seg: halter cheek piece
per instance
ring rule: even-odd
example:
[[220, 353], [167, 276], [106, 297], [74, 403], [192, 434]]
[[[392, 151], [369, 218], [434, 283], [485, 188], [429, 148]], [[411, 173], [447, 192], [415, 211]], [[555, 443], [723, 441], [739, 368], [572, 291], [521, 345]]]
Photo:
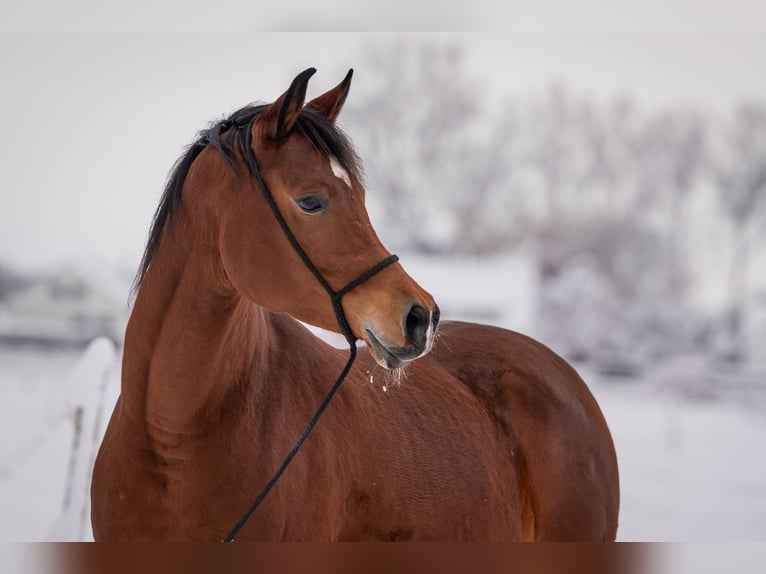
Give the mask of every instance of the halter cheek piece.
[[248, 155], [247, 164], [274, 216], [288, 240], [303, 262], [330, 297], [337, 322], [349, 345], [350, 355], [348, 361], [334, 384], [320, 405], [308, 424], [279, 467], [247, 510], [222, 542], [232, 542], [236, 536], [275, 485], [312, 431], [350, 371], [357, 354], [356, 337], [350, 327], [342, 307], [342, 297], [349, 292], [369, 279], [388, 266], [398, 261], [397, 255], [391, 255], [379, 262], [337, 291], [334, 291], [315, 266], [299, 243], [287, 224], [260, 173], [250, 139], [252, 130], [248, 130], [248, 141], [245, 149]]

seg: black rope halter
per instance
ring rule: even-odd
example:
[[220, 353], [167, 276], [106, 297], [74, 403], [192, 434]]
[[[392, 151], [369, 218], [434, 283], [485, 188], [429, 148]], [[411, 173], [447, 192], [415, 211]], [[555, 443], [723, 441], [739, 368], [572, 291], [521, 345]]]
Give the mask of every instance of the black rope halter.
[[349, 346], [350, 354], [347, 362], [337, 379], [302, 433], [286, 456], [282, 463], [234, 527], [222, 541], [231, 543], [278, 481], [316, 425], [348, 374], [357, 356], [356, 337], [348, 323], [342, 305], [342, 297], [349, 292], [369, 279], [388, 266], [398, 261], [398, 256], [391, 255], [379, 262], [337, 291], [333, 290], [310, 259], [287, 224], [261, 175], [252, 147], [252, 126], [248, 126], [245, 138], [245, 150], [247, 154], [247, 161], [251, 174], [257, 182], [272, 212], [288, 240], [300, 258], [330, 297], [337, 322]]

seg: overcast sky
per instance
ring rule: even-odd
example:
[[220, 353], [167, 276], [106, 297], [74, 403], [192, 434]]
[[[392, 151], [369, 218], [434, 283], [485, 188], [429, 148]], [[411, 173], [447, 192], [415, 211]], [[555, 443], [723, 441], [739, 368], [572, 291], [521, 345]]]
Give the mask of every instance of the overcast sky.
[[[360, 58], [364, 44], [389, 42], [392, 36], [363, 34], [268, 34], [243, 31], [223, 34], [144, 34], [132, 33], [4, 34], [0, 35], [0, 119], [5, 134], [0, 143], [0, 261], [31, 270], [62, 261], [91, 262], [135, 268], [168, 171], [184, 147], [205, 124], [253, 100], [274, 100], [298, 71], [313, 65], [319, 70], [310, 83], [309, 98], [336, 84], [350, 67], [356, 68], [352, 92], [363, 89], [375, 74]], [[766, 76], [763, 72], [766, 42], [764, 5], [732, 2], [736, 19], [716, 21], [710, 8], [700, 7], [696, 27], [677, 13], [661, 11], [662, 1], [643, 1], [642, 12], [627, 12], [622, 25], [609, 27], [583, 18], [571, 8], [524, 28], [524, 18], [516, 19], [510, 32], [456, 36], [467, 47], [472, 67], [495, 94], [531, 94], [555, 81], [600, 98], [626, 93], [647, 107], [684, 104], [723, 113], [744, 98], [766, 100]], [[38, 26], [45, 31], [51, 13]], [[309, 26], [293, 18], [294, 28]], [[653, 18], [643, 29], [635, 24]], [[566, 25], [580, 17], [579, 27]]]

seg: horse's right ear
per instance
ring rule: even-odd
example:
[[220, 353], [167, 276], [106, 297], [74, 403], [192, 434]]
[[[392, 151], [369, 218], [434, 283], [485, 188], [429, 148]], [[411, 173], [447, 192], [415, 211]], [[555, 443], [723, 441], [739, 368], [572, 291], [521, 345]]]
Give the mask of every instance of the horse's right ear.
[[342, 108], [348, 94], [353, 73], [353, 69], [350, 69], [342, 82], [332, 89], [306, 104], [306, 108], [314, 110], [320, 113], [332, 122], [335, 122]]
[[312, 75], [316, 72], [316, 68], [308, 68], [295, 77], [287, 91], [261, 113], [258, 119], [258, 124], [264, 129], [266, 134], [276, 139], [281, 139], [289, 133], [295, 124], [304, 104], [308, 81]]

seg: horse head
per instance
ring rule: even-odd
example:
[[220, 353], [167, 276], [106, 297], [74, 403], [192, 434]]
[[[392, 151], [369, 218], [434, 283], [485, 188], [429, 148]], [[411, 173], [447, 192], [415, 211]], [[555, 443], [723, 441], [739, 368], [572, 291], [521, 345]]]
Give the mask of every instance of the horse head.
[[[283, 312], [309, 324], [337, 332], [339, 327], [332, 303], [320, 281], [337, 291], [390, 254], [374, 232], [365, 207], [365, 190], [360, 163], [347, 137], [335, 124], [348, 93], [352, 71], [335, 87], [305, 104], [308, 80], [315, 70], [308, 69], [297, 76], [286, 91], [273, 103], [258, 107], [255, 114], [236, 113], [222, 123], [212, 139], [220, 143], [229, 141], [237, 128], [244, 134], [230, 163], [236, 168], [236, 175], [224, 173], [220, 154], [201, 153], [196, 185], [190, 181], [185, 191], [191, 201], [201, 203], [207, 220], [214, 219], [221, 274], [227, 284], [239, 294], [269, 310]], [[388, 369], [398, 367], [429, 352], [440, 314], [434, 300], [396, 262], [344, 294], [341, 305], [353, 335], [365, 341], [377, 362]], [[272, 213], [253, 173], [260, 174], [284, 225]], [[299, 254], [301, 248], [322, 278], [317, 277]], [[250, 174], [244, 180], [240, 177], [249, 162]], [[301, 247], [290, 246], [289, 233]], [[222, 188], [221, 193], [210, 193], [215, 186]]]

